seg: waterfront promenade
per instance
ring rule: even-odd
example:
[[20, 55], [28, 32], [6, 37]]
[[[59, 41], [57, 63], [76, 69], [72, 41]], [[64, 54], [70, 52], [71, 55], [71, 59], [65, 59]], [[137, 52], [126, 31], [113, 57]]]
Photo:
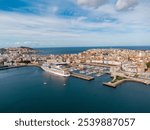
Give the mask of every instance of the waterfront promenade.
[[33, 64], [29, 64], [27, 65], [23, 65], [13, 66], [9, 66], [1, 67], [0, 70], [4, 70], [16, 68], [27, 67], [37, 67], [42, 68], [40, 67], [42, 66]]
[[87, 65], [95, 66], [102, 67], [115, 67], [116, 65], [107, 64], [97, 63], [88, 63]]

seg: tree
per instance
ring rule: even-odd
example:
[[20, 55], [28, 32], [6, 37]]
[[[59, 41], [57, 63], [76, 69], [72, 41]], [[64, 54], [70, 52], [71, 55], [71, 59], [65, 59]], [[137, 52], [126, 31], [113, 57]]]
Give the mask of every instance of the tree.
[[20, 63], [23, 63], [28, 64], [32, 62], [28, 60], [23, 60], [25, 61], [20, 61]]
[[146, 62], [147, 68], [150, 68], [150, 60], [147, 64]]

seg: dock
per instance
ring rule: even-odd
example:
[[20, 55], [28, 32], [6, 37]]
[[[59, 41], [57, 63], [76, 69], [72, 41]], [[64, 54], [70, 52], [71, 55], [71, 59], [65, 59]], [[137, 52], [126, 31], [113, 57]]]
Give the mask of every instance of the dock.
[[114, 83], [110, 82], [104, 83], [102, 84], [113, 88], [115, 88], [119, 85], [125, 82], [137, 82], [142, 83], [148, 85], [150, 85], [150, 80], [143, 79], [133, 78], [129, 78], [131, 79], [126, 79], [120, 80]]
[[104, 67], [115, 67], [116, 65], [107, 64], [97, 63], [88, 63], [87, 65], [93, 66]]
[[103, 85], [105, 85], [109, 87], [116, 88], [116, 87], [124, 82], [128, 81], [130, 80], [125, 79], [124, 80], [118, 81], [114, 83], [110, 82], [103, 83]]
[[73, 72], [72, 71], [71, 76], [74, 77], [86, 80], [91, 81], [89, 80], [94, 80], [94, 77], [81, 74]]

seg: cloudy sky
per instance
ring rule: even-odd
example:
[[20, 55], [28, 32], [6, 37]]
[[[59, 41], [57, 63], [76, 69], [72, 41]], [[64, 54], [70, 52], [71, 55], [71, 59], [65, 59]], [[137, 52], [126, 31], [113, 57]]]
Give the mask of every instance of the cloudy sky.
[[68, 47], [79, 46], [111, 46], [146, 45], [150, 45], [150, 0], [0, 0], [0, 48], [3, 47], [25, 46], [34, 47], [63, 47], [70, 46]]

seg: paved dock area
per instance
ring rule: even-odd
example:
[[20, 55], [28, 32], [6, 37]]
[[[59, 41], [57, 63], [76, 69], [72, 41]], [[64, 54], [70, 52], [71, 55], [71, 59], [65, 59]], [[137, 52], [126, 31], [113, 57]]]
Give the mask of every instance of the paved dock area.
[[116, 65], [107, 64], [97, 63], [88, 63], [87, 65], [93, 66], [106, 67], [115, 67]]
[[132, 82], [137, 82], [142, 83], [148, 85], [150, 85], [150, 80], [146, 79], [132, 78], [127, 78], [129, 79], [118, 80], [118, 81], [114, 83], [110, 82], [104, 83], [103, 84], [110, 87], [116, 88], [116, 87], [124, 82], [129, 82], [127, 81]]
[[94, 77], [81, 74], [73, 72], [72, 71], [71, 76], [74, 77], [86, 80], [91, 81], [89, 80], [94, 80]]

